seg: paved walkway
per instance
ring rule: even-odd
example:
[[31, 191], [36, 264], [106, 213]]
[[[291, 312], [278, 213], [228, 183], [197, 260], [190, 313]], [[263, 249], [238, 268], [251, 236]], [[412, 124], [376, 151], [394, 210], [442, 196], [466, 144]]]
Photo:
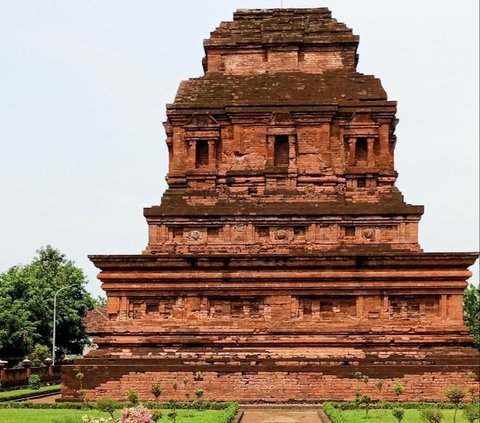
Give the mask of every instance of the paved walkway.
[[244, 414], [241, 423], [321, 423], [322, 421], [318, 415], [317, 410], [313, 409], [294, 409], [294, 410], [282, 408], [263, 408], [248, 409], [244, 409]]
[[40, 403], [49, 402], [55, 402], [56, 400], [61, 398], [61, 394], [59, 392], [58, 394], [50, 395], [45, 397], [34, 399], [30, 399], [26, 401], [31, 402], [42, 402]]

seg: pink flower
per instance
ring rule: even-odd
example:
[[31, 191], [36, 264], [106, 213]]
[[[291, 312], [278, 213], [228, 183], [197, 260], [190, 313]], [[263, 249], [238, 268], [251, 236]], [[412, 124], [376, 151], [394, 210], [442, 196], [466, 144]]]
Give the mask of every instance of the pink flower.
[[121, 416], [120, 423], [151, 423], [152, 415], [150, 411], [146, 408], [142, 406], [137, 406], [139, 407], [123, 408]]

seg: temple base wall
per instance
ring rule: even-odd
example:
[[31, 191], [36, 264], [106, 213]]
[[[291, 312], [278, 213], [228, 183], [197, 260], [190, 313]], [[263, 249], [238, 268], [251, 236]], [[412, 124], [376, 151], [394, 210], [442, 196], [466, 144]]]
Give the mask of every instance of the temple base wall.
[[[196, 389], [204, 389], [203, 399], [219, 401], [263, 402], [315, 402], [327, 400], [354, 400], [356, 391], [371, 395], [372, 399], [397, 400], [391, 391], [394, 383], [401, 383], [405, 388], [405, 393], [401, 397], [401, 401], [445, 401], [444, 391], [447, 387], [455, 385], [463, 387], [478, 395], [480, 367], [478, 364], [432, 366], [410, 365], [350, 366], [306, 366], [298, 371], [286, 366], [256, 371], [256, 365], [244, 366], [198, 366], [166, 366], [144, 363], [143, 365], [122, 363], [122, 360], [110, 360], [108, 364], [86, 364], [67, 366], [63, 367], [63, 400], [78, 400], [79, 381], [74, 376], [81, 371], [85, 376], [82, 382], [88, 400], [95, 400], [106, 397], [121, 400], [125, 400], [127, 391], [133, 389], [137, 390], [141, 400], [155, 400], [150, 391], [153, 384], [159, 383], [162, 387], [162, 399], [194, 400]], [[357, 371], [369, 377], [367, 383], [354, 377]], [[376, 385], [379, 380], [384, 381], [381, 393], [377, 390]]]

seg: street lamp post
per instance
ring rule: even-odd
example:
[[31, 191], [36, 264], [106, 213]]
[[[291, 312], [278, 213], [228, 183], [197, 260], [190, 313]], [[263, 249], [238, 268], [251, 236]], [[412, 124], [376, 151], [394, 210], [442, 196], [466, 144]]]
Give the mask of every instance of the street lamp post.
[[53, 321], [53, 326], [52, 347], [52, 366], [55, 366], [55, 361], [56, 347], [55, 349], [56, 343], [56, 308], [57, 296], [61, 290], [71, 287], [73, 284], [65, 286], [64, 286], [60, 288], [55, 292], [54, 297]]

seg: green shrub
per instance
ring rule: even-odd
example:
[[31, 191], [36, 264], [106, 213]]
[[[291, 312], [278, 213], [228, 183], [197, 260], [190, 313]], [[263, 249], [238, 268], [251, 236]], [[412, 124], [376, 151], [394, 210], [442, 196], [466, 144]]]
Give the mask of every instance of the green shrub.
[[370, 409], [371, 403], [372, 401], [370, 395], [366, 394], [362, 396], [361, 400], [362, 404], [364, 404], [365, 409], [366, 413], [366, 417], [368, 418], [368, 413]]
[[117, 407], [117, 402], [109, 398], [104, 398], [96, 401], [95, 406], [96, 409], [102, 412], [104, 412], [110, 415], [112, 419], [115, 418], [113, 414]]
[[393, 417], [398, 421], [396, 422], [400, 422], [403, 420], [405, 412], [403, 409], [399, 408], [396, 408], [392, 410], [392, 413]]
[[238, 403], [230, 403], [226, 409], [226, 411], [225, 416], [223, 421], [218, 423], [231, 423], [233, 420], [237, 412], [238, 408]]
[[75, 377], [79, 382], [79, 388], [82, 389], [83, 389], [83, 380], [85, 376], [84, 373], [80, 372], [78, 372], [75, 376]]
[[440, 410], [436, 409], [424, 409], [421, 414], [422, 421], [426, 422], [427, 423], [441, 423], [443, 419], [444, 415], [443, 414]]
[[39, 390], [41, 386], [41, 382], [40, 377], [36, 374], [31, 374], [28, 379], [28, 385], [30, 389], [35, 390]]
[[172, 410], [167, 413], [167, 415], [168, 419], [173, 423], [177, 422], [176, 421], [177, 413], [175, 410]]
[[[144, 406], [150, 409], [161, 408], [170, 409], [174, 408], [179, 409], [197, 409], [198, 405], [203, 410], [225, 410], [230, 408], [234, 403], [210, 401], [200, 401], [200, 403], [193, 401], [179, 401], [170, 400], [170, 401], [157, 403], [152, 401], [148, 401], [143, 403]], [[54, 402], [50, 403], [38, 402], [19, 402], [7, 401], [0, 403], [0, 409], [81, 409], [85, 406], [79, 402]], [[126, 401], [112, 401], [112, 403], [115, 407], [115, 409], [121, 409], [129, 405]], [[94, 407], [95, 403], [89, 403]]]
[[17, 390], [2, 392], [0, 398], [0, 408], [3, 402], [6, 402], [26, 398], [33, 395], [45, 394], [52, 393], [60, 392], [60, 388], [58, 384], [53, 386], [46, 386], [42, 387], [38, 390]]
[[456, 417], [458, 409], [460, 405], [465, 397], [467, 393], [468, 392], [464, 389], [460, 387], [456, 386], [453, 386], [446, 389], [445, 392], [446, 397], [448, 398], [450, 402], [454, 405], [455, 409], [453, 422], [455, 423], [456, 421]]
[[160, 419], [161, 421], [162, 415], [162, 411], [157, 409], [158, 410], [153, 410], [151, 411], [152, 415], [152, 421], [155, 423], [157, 423]]
[[126, 394], [127, 398], [128, 401], [131, 406], [135, 406], [139, 404], [139, 396], [138, 392], [134, 389], [132, 389], [126, 392], [128, 393]]
[[156, 401], [158, 401], [158, 399], [160, 396], [162, 392], [161, 384], [157, 383], [153, 385], [152, 384], [151, 392], [154, 396]]
[[480, 405], [478, 402], [474, 402], [464, 407], [463, 412], [466, 419], [467, 419], [469, 423], [475, 423], [476, 420], [480, 420]]
[[392, 389], [394, 394], [397, 396], [397, 401], [399, 401], [400, 395], [404, 393], [405, 389], [402, 384], [396, 382]]
[[323, 408], [325, 412], [332, 422], [333, 423], [346, 423], [344, 416], [342, 415], [340, 410], [335, 407], [332, 403], [323, 403]]

